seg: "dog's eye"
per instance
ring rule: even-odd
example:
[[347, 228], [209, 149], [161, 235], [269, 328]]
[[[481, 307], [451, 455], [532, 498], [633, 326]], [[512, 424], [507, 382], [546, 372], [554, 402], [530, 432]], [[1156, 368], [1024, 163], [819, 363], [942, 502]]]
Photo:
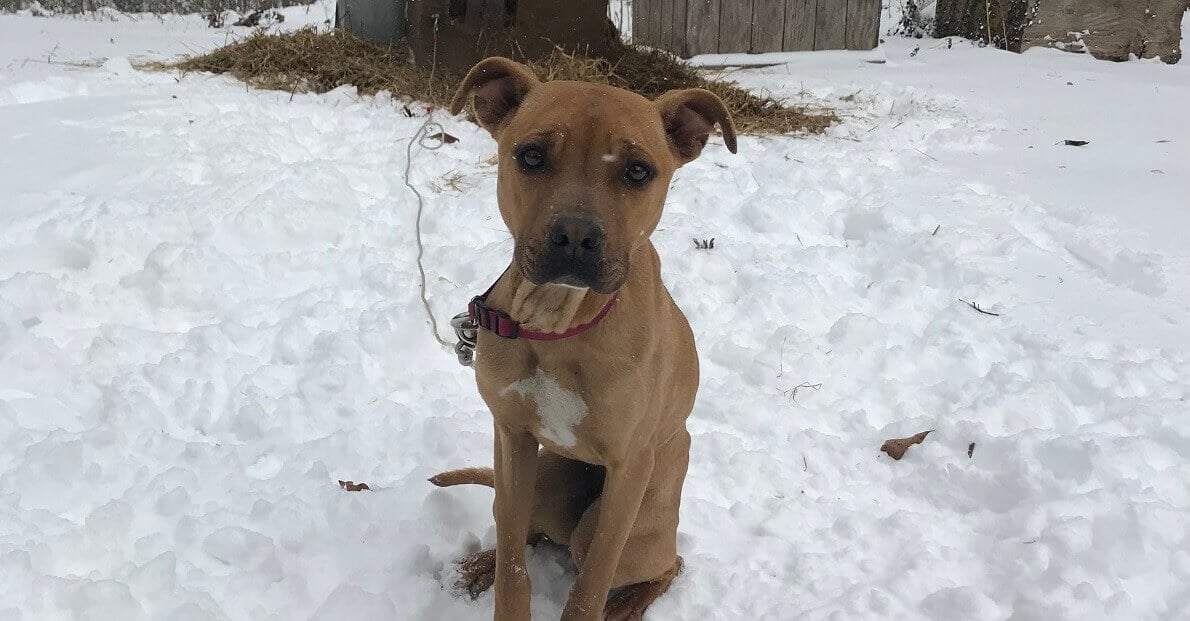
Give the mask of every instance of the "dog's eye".
[[546, 163], [546, 158], [545, 154], [541, 148], [535, 145], [526, 145], [517, 152], [516, 157], [518, 163], [522, 169], [528, 172], [537, 171], [544, 167]]
[[624, 179], [631, 185], [641, 186], [648, 182], [653, 176], [653, 171], [649, 166], [641, 162], [630, 162], [625, 169], [624, 174]]

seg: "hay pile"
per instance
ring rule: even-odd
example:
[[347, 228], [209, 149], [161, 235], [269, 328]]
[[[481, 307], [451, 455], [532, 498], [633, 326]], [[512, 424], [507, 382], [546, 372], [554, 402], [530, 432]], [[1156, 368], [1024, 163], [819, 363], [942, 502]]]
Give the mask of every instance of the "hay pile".
[[[434, 77], [433, 92], [428, 92], [429, 72], [414, 67], [402, 48], [383, 48], [343, 32], [318, 33], [310, 28], [282, 34], [255, 33], [236, 43], [164, 67], [190, 72], [227, 73], [255, 87], [293, 92], [325, 92], [344, 85], [354, 85], [362, 95], [386, 90], [395, 95], [446, 105], [463, 76], [439, 70]], [[693, 67], [665, 53], [624, 45], [608, 58], [586, 58], [556, 50], [548, 57], [528, 63], [542, 79], [571, 79], [603, 83], [631, 90], [651, 99], [673, 88], [703, 87], [717, 94], [731, 111], [740, 132], [758, 134], [819, 133], [838, 119], [828, 111], [814, 111], [785, 105], [774, 99], [755, 95], [729, 82], [704, 78]]]
[[303, 93], [308, 92], [323, 93], [345, 85], [354, 85], [361, 94], [373, 94], [386, 89], [395, 96], [407, 96], [422, 100], [448, 102], [462, 76], [436, 74], [433, 93], [427, 93], [429, 74], [414, 68], [402, 49], [381, 47], [338, 30], [328, 33], [320, 33], [308, 28], [287, 33], [269, 34], [261, 29], [241, 40], [204, 54], [188, 58], [166, 67], [187, 72], [206, 72], [228, 74], [257, 88]]

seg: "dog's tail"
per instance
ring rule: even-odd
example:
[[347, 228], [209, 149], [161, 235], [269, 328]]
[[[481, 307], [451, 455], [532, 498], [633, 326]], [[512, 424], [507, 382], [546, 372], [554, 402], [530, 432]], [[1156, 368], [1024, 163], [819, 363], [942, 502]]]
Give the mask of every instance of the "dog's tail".
[[491, 468], [472, 467], [443, 472], [428, 479], [431, 483], [439, 487], [447, 487], [468, 484], [479, 485], [494, 488], [494, 474]]

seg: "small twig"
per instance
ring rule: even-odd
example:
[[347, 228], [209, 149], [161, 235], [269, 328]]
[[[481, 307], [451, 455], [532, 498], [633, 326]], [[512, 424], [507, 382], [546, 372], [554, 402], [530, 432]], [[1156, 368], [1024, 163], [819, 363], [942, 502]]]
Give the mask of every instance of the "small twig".
[[784, 391], [784, 394], [793, 401], [796, 402], [796, 400], [799, 389], [806, 388], [814, 390], [818, 390], [822, 387], [822, 383], [810, 384], [812, 383], [804, 382], [796, 386], [790, 390]]
[[931, 236], [936, 236], [936, 235], [940, 229], [941, 225], [940, 224], [936, 226], [936, 227], [932, 233]]
[[960, 299], [959, 301], [969, 306], [978, 312], [986, 315], [995, 316], [1001, 316], [1000, 313], [993, 312], [985, 310], [976, 303]]
[[53, 62], [53, 57], [60, 46], [60, 43], [56, 43], [54, 47], [47, 56], [46, 62], [52, 64]]
[[805, 456], [805, 454], [803, 454], [803, 472], [808, 471], [808, 465], [807, 460]]
[[914, 150], [916, 151], [920, 154], [936, 162], [940, 161], [939, 160], [931, 155], [920, 150], [915, 147]]
[[787, 336], [783, 338], [780, 350], [779, 359], [779, 373], [777, 378], [782, 378], [784, 370], [783, 367], [783, 357], [785, 345], [787, 340]]

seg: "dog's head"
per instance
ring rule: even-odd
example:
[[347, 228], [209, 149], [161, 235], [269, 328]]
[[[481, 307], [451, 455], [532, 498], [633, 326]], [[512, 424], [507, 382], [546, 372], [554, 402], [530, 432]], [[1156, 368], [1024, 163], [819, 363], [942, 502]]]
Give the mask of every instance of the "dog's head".
[[498, 200], [500, 212], [515, 241], [514, 264], [534, 284], [555, 283], [609, 293], [621, 288], [628, 276], [631, 257], [645, 242], [659, 222], [671, 177], [677, 168], [699, 156], [716, 124], [721, 127], [728, 150], [736, 152], [735, 129], [727, 109], [715, 95], [703, 89], [674, 90], [652, 101], [628, 91], [604, 85], [567, 81], [540, 82], [527, 67], [505, 58], [489, 58], [476, 65], [465, 78], [451, 104], [451, 112], [457, 115], [471, 98], [478, 122], [499, 142]]

